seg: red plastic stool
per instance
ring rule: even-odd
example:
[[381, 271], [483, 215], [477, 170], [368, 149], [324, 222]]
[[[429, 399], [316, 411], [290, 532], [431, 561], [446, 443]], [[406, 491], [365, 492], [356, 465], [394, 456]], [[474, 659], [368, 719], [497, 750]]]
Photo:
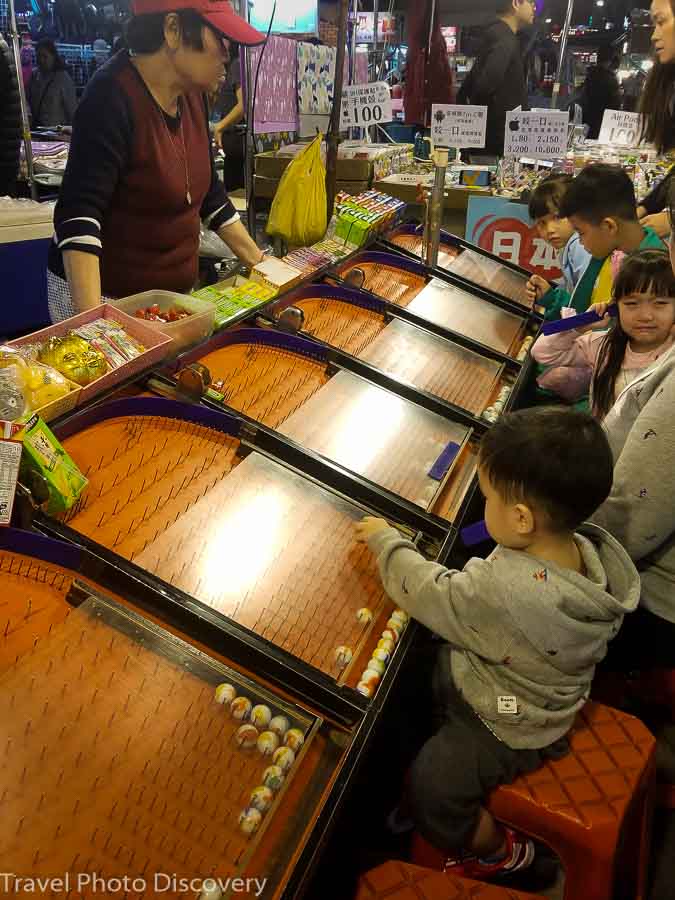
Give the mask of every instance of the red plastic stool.
[[542, 841], [558, 855], [566, 872], [564, 900], [611, 900], [614, 884], [630, 885], [629, 896], [641, 900], [646, 896], [646, 879], [655, 784], [654, 737], [637, 718], [589, 701], [580, 713], [570, 736], [571, 751], [567, 756], [494, 791], [489, 799], [488, 808], [497, 819]]
[[389, 861], [367, 872], [360, 877], [354, 900], [410, 900], [540, 900], [541, 896], [509, 889], [464, 878], [398, 861]]
[[[655, 787], [654, 738], [639, 719], [589, 700], [579, 715], [570, 735], [570, 753], [561, 760], [549, 762], [534, 772], [496, 790], [490, 795], [487, 806], [496, 819], [541, 841], [557, 854], [565, 870], [564, 900], [611, 900], [615, 883], [628, 888], [625, 895], [636, 900], [644, 900]], [[434, 853], [438, 864], [438, 852], [418, 836], [413, 845], [413, 862], [431, 865]]]

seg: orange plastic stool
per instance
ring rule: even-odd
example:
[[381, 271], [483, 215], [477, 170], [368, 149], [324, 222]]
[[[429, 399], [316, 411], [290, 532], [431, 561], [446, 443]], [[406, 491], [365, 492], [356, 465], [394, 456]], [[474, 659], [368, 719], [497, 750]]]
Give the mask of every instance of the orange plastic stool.
[[354, 900], [416, 900], [540, 900], [540, 895], [531, 894], [427, 869], [407, 863], [391, 860], [367, 872], [360, 877]]
[[567, 756], [494, 791], [489, 798], [488, 808], [497, 819], [545, 843], [559, 856], [565, 871], [565, 900], [610, 900], [615, 885], [627, 886], [626, 896], [640, 900], [646, 897], [646, 873], [649, 851], [651, 818], [655, 793], [654, 737], [638, 719], [608, 707], [589, 701], [579, 715], [570, 736], [571, 751]]

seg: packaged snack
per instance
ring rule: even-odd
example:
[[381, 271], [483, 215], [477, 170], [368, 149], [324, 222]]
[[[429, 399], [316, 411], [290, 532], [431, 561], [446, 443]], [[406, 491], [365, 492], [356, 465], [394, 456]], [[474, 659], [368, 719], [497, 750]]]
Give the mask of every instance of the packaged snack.
[[71, 458], [39, 415], [35, 415], [29, 419], [20, 435], [24, 450], [21, 463], [22, 471], [36, 471], [45, 479], [49, 490], [48, 513], [54, 515], [60, 514], [71, 508], [88, 483]]
[[39, 361], [54, 368], [68, 378], [81, 386], [85, 386], [106, 374], [108, 370], [108, 364], [100, 352], [92, 347], [88, 342], [78, 335], [72, 333], [62, 337], [52, 337], [43, 345], [39, 353]]

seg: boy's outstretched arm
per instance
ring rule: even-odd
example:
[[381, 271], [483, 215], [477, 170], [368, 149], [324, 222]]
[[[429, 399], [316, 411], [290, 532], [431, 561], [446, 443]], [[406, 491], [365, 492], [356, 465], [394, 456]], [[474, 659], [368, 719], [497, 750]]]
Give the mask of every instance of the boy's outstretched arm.
[[500, 662], [508, 652], [507, 630], [499, 628], [499, 621], [507, 614], [496, 590], [490, 564], [483, 560], [473, 559], [464, 571], [450, 570], [421, 556], [412, 543], [381, 519], [367, 516], [357, 527], [357, 539], [366, 542], [376, 556], [384, 588], [393, 601], [417, 620], [456, 646], [476, 653], [489, 660]]

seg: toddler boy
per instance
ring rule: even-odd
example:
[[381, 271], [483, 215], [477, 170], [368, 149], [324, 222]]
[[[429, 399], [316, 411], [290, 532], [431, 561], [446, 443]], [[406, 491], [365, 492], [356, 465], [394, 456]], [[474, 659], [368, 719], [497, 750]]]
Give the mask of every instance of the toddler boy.
[[407, 799], [418, 833], [446, 856], [453, 871], [480, 878], [516, 871], [530, 864], [535, 853], [531, 840], [495, 822], [483, 804], [491, 790], [541, 766], [547, 758], [558, 758], [568, 751], [566, 736], [588, 696], [596, 664], [606, 655], [607, 643], [619, 630], [624, 614], [637, 608], [640, 591], [639, 575], [629, 557], [617, 541], [601, 528], [584, 523], [608, 496], [612, 483], [613, 458], [601, 425], [586, 414], [558, 407], [536, 407], [503, 416], [482, 438], [478, 471], [488, 530], [498, 545], [487, 559], [472, 558], [460, 572], [423, 559], [412, 544], [381, 519], [366, 517], [357, 528], [357, 535], [376, 554], [384, 587], [394, 602], [448, 642], [440, 646], [434, 674], [434, 699], [443, 719], [440, 729], [427, 741], [411, 767]]

